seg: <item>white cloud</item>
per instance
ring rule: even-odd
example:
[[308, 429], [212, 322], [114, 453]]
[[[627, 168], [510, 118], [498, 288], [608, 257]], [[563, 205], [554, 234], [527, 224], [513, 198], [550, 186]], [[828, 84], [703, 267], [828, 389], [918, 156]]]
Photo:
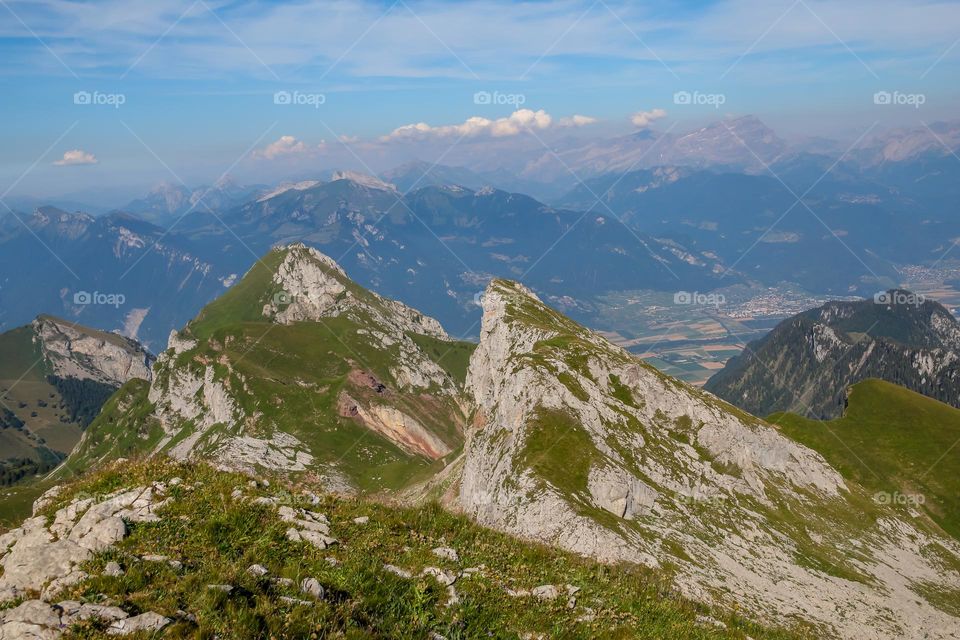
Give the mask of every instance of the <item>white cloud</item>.
[[284, 135], [274, 142], [257, 151], [252, 154], [254, 158], [273, 160], [286, 157], [294, 157], [305, 156], [321, 149], [325, 148], [325, 142], [321, 141], [319, 145], [313, 147], [291, 135]]
[[555, 122], [551, 116], [543, 110], [519, 109], [508, 116], [492, 120], [487, 118], [476, 116], [469, 118], [461, 124], [434, 126], [422, 122], [399, 127], [380, 139], [385, 142], [400, 140], [411, 140], [435, 137], [474, 137], [487, 136], [495, 138], [513, 136], [529, 130], [545, 130], [555, 126], [580, 126], [592, 123], [595, 119], [585, 116], [578, 115]]
[[558, 123], [560, 127], [577, 127], [584, 126], [596, 123], [598, 119], [588, 116], [576, 114], [567, 118], [561, 118]]
[[86, 165], [99, 163], [94, 155], [85, 151], [77, 149], [66, 151], [61, 158], [52, 164], [59, 166]]
[[651, 123], [664, 117], [667, 115], [666, 109], [656, 108], [649, 111], [641, 111], [634, 113], [631, 117], [631, 122], [636, 126], [642, 128], [648, 127]]

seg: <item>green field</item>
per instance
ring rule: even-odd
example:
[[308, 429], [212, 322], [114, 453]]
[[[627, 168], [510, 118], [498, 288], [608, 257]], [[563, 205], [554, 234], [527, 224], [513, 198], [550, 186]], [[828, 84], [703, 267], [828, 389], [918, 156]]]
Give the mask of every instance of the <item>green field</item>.
[[793, 414], [775, 414], [767, 418], [795, 440], [818, 451], [847, 478], [875, 492], [875, 500], [926, 514], [932, 522], [954, 537], [960, 540], [960, 410], [892, 384], [878, 380], [866, 380], [853, 386], [845, 416], [828, 422], [806, 419]]

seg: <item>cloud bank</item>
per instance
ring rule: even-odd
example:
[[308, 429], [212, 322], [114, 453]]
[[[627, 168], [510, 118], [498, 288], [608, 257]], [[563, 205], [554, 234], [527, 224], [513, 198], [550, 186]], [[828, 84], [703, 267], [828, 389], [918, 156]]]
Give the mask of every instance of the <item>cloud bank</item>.
[[595, 119], [587, 116], [577, 115], [557, 121], [544, 110], [520, 109], [507, 116], [492, 120], [478, 116], [471, 117], [461, 124], [433, 126], [423, 122], [400, 126], [380, 139], [385, 142], [451, 137], [477, 137], [486, 136], [496, 138], [514, 136], [527, 131], [546, 130], [552, 127], [581, 126], [593, 123]]
[[633, 114], [630, 119], [633, 125], [640, 128], [645, 128], [655, 121], [665, 117], [667, 114], [666, 110], [660, 108], [656, 108], [648, 111], [640, 111]]
[[79, 149], [75, 149], [64, 152], [63, 157], [52, 164], [59, 166], [88, 165], [99, 163], [94, 155], [85, 151]]

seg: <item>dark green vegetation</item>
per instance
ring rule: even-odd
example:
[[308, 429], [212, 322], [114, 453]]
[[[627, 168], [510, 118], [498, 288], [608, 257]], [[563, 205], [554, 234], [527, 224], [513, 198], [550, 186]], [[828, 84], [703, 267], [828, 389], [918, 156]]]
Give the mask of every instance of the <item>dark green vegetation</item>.
[[63, 456], [48, 449], [38, 449], [38, 459], [30, 458], [10, 458], [0, 461], [0, 486], [5, 487], [12, 485], [24, 479], [51, 471], [62, 461]]
[[140, 379], [132, 379], [115, 392], [104, 405], [100, 413], [87, 429], [78, 445], [54, 475], [54, 479], [59, 481], [77, 476], [90, 469], [99, 462], [137, 455], [154, 448], [163, 434], [160, 424], [152, 414], [154, 408], [148, 399], [149, 383]]
[[875, 501], [901, 509], [925, 513], [936, 526], [960, 540], [960, 456], [955, 455], [955, 447], [960, 438], [960, 410], [895, 385], [879, 380], [866, 380], [853, 386], [848, 407], [843, 417], [826, 422], [811, 420], [792, 414], [773, 414], [769, 419], [795, 440], [818, 451], [842, 474], [873, 492]]
[[[122, 488], [181, 478], [180, 485], [168, 487], [173, 500], [160, 510], [161, 522], [132, 525], [130, 535], [114, 548], [98, 555], [84, 566], [92, 577], [70, 589], [64, 597], [117, 605], [132, 613], [152, 610], [177, 620], [164, 634], [172, 638], [405, 638], [421, 640], [433, 631], [447, 638], [517, 638], [526, 633], [542, 633], [551, 638], [789, 639], [814, 637], [809, 633], [759, 627], [730, 612], [712, 610], [684, 599], [670, 586], [668, 575], [635, 566], [609, 566], [517, 540], [478, 526], [433, 504], [415, 508], [396, 508], [370, 502], [324, 496], [317, 505], [302, 497], [300, 485], [247, 488], [248, 477], [218, 472], [204, 465], [178, 465], [154, 461], [114, 465], [71, 486], [44, 513], [49, 514], [79, 493], [97, 496]], [[326, 551], [287, 540], [275, 506], [251, 504], [256, 496], [276, 496], [282, 503], [325, 513], [339, 543]], [[575, 607], [568, 608], [566, 595], [549, 602], [507, 595], [506, 589], [529, 589], [544, 584], [579, 586]], [[479, 571], [454, 583], [460, 602], [451, 605], [448, 592], [432, 577], [418, 575], [427, 565], [455, 571], [476, 566]], [[296, 586], [304, 578], [315, 577], [325, 589], [325, 598], [313, 604], [287, 603], [280, 596], [305, 599]], [[71, 629], [67, 638], [107, 638], [101, 626], [88, 621]], [[137, 559], [144, 554], [162, 554], [182, 563], [182, 568]], [[459, 562], [438, 558], [430, 550], [441, 545], [459, 551]], [[126, 571], [118, 578], [100, 575], [108, 561], [117, 561]], [[384, 571], [384, 563], [412, 572], [413, 578], [403, 578]], [[265, 566], [270, 574], [257, 578], [245, 571], [254, 562]], [[211, 584], [233, 585], [230, 594], [206, 588]], [[727, 624], [722, 628], [699, 616], [708, 615]], [[289, 587], [274, 581], [273, 576], [293, 580]], [[370, 518], [364, 525], [352, 522], [361, 515]], [[238, 487], [245, 493], [241, 499], [232, 496]], [[592, 611], [593, 619], [580, 619]]]
[[960, 363], [951, 361], [946, 352], [960, 349], [956, 337], [960, 331], [956, 319], [938, 303], [919, 299], [905, 291], [891, 291], [886, 294], [895, 304], [877, 304], [873, 299], [851, 302], [831, 302], [783, 321], [765, 337], [749, 343], [741, 355], [733, 358], [705, 384], [705, 389], [755, 415], [786, 411], [819, 419], [832, 419], [842, 415], [848, 386], [869, 378], [883, 379], [930, 397], [953, 404], [960, 402]]
[[56, 388], [60, 395], [65, 413], [61, 421], [78, 423], [82, 428], [86, 428], [99, 413], [102, 407], [109, 397], [116, 391], [116, 387], [108, 384], [88, 379], [66, 378], [51, 375], [47, 377], [47, 381]]

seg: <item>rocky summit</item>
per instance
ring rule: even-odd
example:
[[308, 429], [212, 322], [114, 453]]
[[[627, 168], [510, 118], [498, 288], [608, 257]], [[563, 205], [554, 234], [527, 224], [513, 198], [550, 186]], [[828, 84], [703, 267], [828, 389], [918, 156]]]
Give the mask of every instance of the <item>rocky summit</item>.
[[[357, 286], [331, 258], [300, 244], [270, 251], [242, 280], [183, 329], [170, 335], [169, 348], [158, 357], [153, 384], [125, 387], [123, 406], [107, 407], [110, 417], [93, 424], [73, 457], [73, 469], [86, 468], [96, 459], [135, 451], [166, 454], [180, 460], [201, 459], [232, 469], [321, 474], [333, 489], [349, 492], [399, 489], [444, 466], [441, 460], [462, 445], [466, 409], [462, 389], [467, 357], [474, 346], [449, 339], [438, 322], [410, 308]], [[131, 429], [141, 435], [134, 443], [126, 437]]]
[[[65, 484], [43, 496], [33, 517], [3, 537], [1, 589], [20, 606], [5, 613], [4, 624], [32, 624], [44, 631], [75, 622], [92, 594], [121, 611], [91, 613], [105, 633], [120, 633], [128, 624], [216, 633], [233, 623], [267, 635], [354, 628], [406, 637], [475, 637], [479, 628], [496, 629], [495, 637], [736, 637], [955, 638], [960, 544], [926, 515], [898, 502], [877, 501], [868, 487], [782, 431], [703, 391], [669, 377], [551, 308], [520, 283], [494, 279], [482, 296], [483, 315], [479, 345], [451, 340], [436, 320], [356, 285], [330, 257], [300, 244], [273, 249], [226, 293], [175, 334], [154, 365], [152, 381], [132, 380], [115, 393], [53, 478]], [[402, 606], [382, 588], [403, 591], [421, 589]], [[194, 597], [157, 598], [149, 585], [177, 594], [192, 587]], [[654, 584], [658, 595], [644, 602], [638, 591]], [[553, 553], [550, 569], [532, 558]], [[254, 602], [261, 618], [242, 618]], [[631, 575], [634, 587], [611, 583]]]
[[925, 583], [950, 593], [960, 585], [959, 577], [922, 550], [942, 547], [953, 557], [960, 549], [954, 540], [873, 504], [865, 490], [847, 482], [819, 454], [781, 435], [776, 429], [711, 396], [668, 377], [547, 307], [522, 285], [495, 280], [486, 291], [480, 345], [472, 357], [466, 385], [476, 407], [465, 448], [457, 504], [482, 524], [608, 561], [624, 561], [676, 568], [678, 584], [693, 597], [720, 600], [770, 619], [803, 618], [844, 637], [950, 637], [958, 619], [917, 598], [916, 586]]

